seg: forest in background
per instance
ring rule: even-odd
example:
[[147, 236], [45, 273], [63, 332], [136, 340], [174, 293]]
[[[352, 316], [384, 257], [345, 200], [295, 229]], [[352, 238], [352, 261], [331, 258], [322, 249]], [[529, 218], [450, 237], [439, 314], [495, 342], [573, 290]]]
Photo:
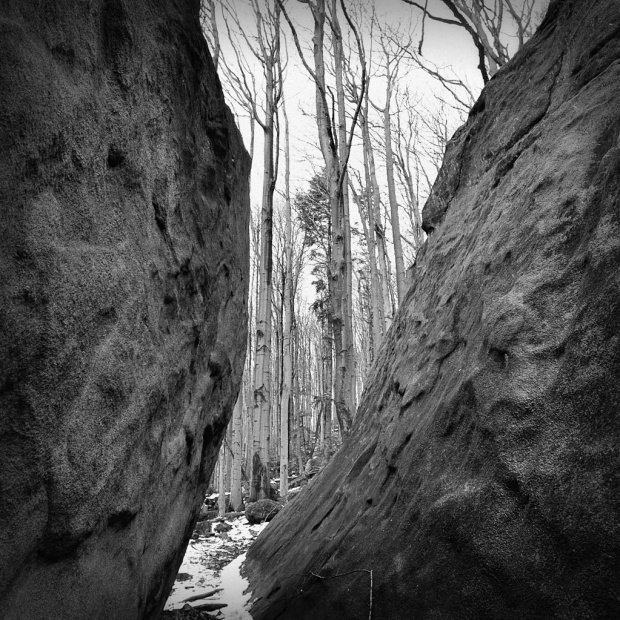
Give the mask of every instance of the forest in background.
[[[252, 163], [252, 203], [248, 347], [241, 391], [213, 474], [212, 487], [220, 493], [219, 513], [242, 508], [244, 494], [251, 501], [272, 497], [271, 479], [278, 479], [280, 497], [286, 498], [291, 478], [297, 485], [320, 471], [350, 431], [367, 374], [409, 284], [407, 273], [425, 239], [420, 212], [438, 174], [447, 140], [464, 121], [483, 86], [529, 38], [544, 15], [544, 4], [538, 0], [395, 0], [399, 9], [384, 13], [367, 0], [202, 0], [201, 15], [203, 30], [228, 101], [243, 132]], [[448, 65], [442, 48], [461, 58], [459, 64]]]

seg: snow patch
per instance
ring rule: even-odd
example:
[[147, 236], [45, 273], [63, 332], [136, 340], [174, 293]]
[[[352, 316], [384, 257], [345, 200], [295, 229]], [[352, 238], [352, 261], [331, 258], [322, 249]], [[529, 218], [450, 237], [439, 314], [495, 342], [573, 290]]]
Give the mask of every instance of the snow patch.
[[[228, 605], [217, 612], [217, 617], [223, 620], [253, 620], [247, 609], [251, 594], [248, 590], [249, 583], [241, 574], [241, 568], [246, 556], [244, 550], [268, 524], [250, 525], [244, 517], [225, 522], [231, 526], [231, 530], [221, 537], [200, 537], [196, 540], [191, 540], [189, 544], [172, 591], [165, 605], [165, 610], [182, 609], [188, 598], [207, 593], [213, 590], [222, 588], [220, 592], [207, 598], [190, 601], [190, 605], [195, 606], [204, 603], [219, 603]], [[217, 558], [236, 553], [241, 553], [220, 570], [212, 568], [217, 562]]]
[[224, 589], [219, 594], [218, 602], [227, 604], [227, 607], [221, 610], [222, 617], [228, 620], [253, 620], [247, 608], [252, 593], [249, 590], [249, 583], [241, 574], [241, 568], [247, 553], [243, 553], [224, 568], [221, 573], [221, 587]]

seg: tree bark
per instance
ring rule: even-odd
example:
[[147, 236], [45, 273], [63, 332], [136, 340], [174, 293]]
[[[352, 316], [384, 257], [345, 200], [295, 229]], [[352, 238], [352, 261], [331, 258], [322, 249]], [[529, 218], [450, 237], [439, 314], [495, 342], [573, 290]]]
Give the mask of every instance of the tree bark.
[[226, 447], [224, 441], [220, 447], [218, 463], [219, 464], [218, 473], [218, 516], [223, 516], [226, 512]]
[[387, 332], [391, 324], [393, 313], [389, 290], [387, 260], [387, 252], [385, 244], [385, 240], [384, 229], [381, 223], [381, 207], [380, 192], [376, 174], [375, 164], [371, 139], [368, 124], [368, 110], [366, 105], [365, 115], [362, 122], [363, 144], [368, 164], [368, 170], [372, 191], [372, 202], [369, 211], [369, 221], [375, 232], [377, 241], [378, 267], [381, 289], [381, 295], [383, 302], [383, 316], [384, 324], [383, 333]]
[[[406, 275], [404, 262], [398, 208], [398, 203], [396, 194], [394, 174], [394, 159], [392, 147], [391, 122], [390, 105], [391, 101], [392, 87], [391, 75], [388, 68], [388, 74], [386, 90], [386, 99], [385, 106], [383, 110], [383, 119], [385, 148], [386, 170], [390, 208], [390, 217], [393, 236], [394, 252], [396, 276], [398, 305], [401, 304], [406, 293]], [[386, 59], [386, 64], [390, 63]]]
[[[257, 9], [256, 14], [265, 80], [265, 119], [262, 125], [264, 136], [263, 161], [264, 167], [261, 218], [261, 247], [259, 268], [260, 290], [256, 329], [256, 353], [254, 411], [255, 433], [251, 493], [258, 492], [257, 497], [251, 496], [251, 500], [270, 498], [269, 471], [269, 452], [271, 417], [271, 347], [272, 315], [271, 311], [273, 286], [272, 279], [273, 267], [272, 263], [273, 249], [273, 199], [276, 179], [274, 127], [277, 110], [277, 63], [279, 55], [279, 39], [271, 43], [272, 47], [267, 51], [265, 42], [262, 38], [262, 16]], [[275, 8], [274, 26], [279, 33], [279, 3]]]
[[334, 348], [337, 372], [334, 382], [334, 397], [339, 424], [345, 436], [348, 432], [345, 396], [347, 373], [345, 351], [343, 344], [343, 330], [344, 324], [343, 301], [346, 275], [344, 244], [345, 234], [343, 227], [341, 196], [339, 181], [340, 174], [337, 145], [332, 130], [332, 122], [325, 97], [326, 91], [324, 52], [324, 30], [326, 19], [326, 7], [325, 0], [317, 0], [313, 13], [315, 22], [313, 42], [316, 85], [317, 125], [321, 150], [325, 163], [330, 207], [332, 236], [328, 278], [330, 294], [328, 304], [328, 311], [332, 324]]
[[[328, 105], [325, 76], [324, 45], [326, 16], [326, 0], [308, 3], [312, 11], [314, 23], [313, 46], [314, 72], [306, 61], [294, 26], [281, 1], [277, 0], [291, 29], [296, 46], [303, 64], [315, 82], [316, 116], [320, 148], [325, 162], [332, 226], [332, 252], [329, 279], [333, 293], [330, 297], [329, 302], [335, 346], [336, 370], [338, 378], [334, 383], [334, 397], [339, 424], [343, 437], [349, 433], [352, 417], [352, 399], [351, 364], [347, 365], [347, 355], [352, 356], [353, 337], [349, 326], [351, 313], [347, 310], [346, 226], [343, 199], [343, 190], [352, 135], [359, 113], [359, 105], [353, 115], [351, 133], [347, 140], [345, 131], [343, 158], [339, 157], [337, 137]], [[331, 0], [332, 12], [330, 16], [335, 42], [340, 38], [335, 0]], [[341, 6], [361, 51], [362, 44], [357, 32], [342, 1]], [[362, 65], [362, 90], [366, 81], [365, 65]], [[344, 95], [341, 81], [338, 95]], [[342, 67], [342, 57], [335, 65]], [[341, 51], [341, 43], [334, 46]]]
[[288, 118], [284, 101], [282, 105], [285, 131], [285, 238], [284, 243], [285, 247], [286, 267], [284, 283], [284, 298], [283, 311], [284, 315], [283, 336], [283, 373], [281, 407], [280, 442], [280, 496], [285, 498], [288, 491], [289, 428], [289, 418], [291, 409], [292, 389], [292, 341], [293, 309], [292, 222], [290, 188], [290, 148]]
[[324, 437], [323, 448], [322, 452], [326, 462], [330, 458], [333, 450], [331, 437], [332, 419], [332, 409], [333, 361], [332, 357], [333, 345], [333, 337], [330, 321], [324, 320], [322, 328], [322, 343], [323, 388], [321, 402], [321, 417], [323, 421]]
[[[371, 198], [369, 190], [363, 191], [362, 195], [358, 194], [356, 190], [352, 188], [353, 197], [355, 202], [358, 206], [359, 213], [368, 252], [368, 258], [370, 277], [370, 307], [371, 323], [370, 356], [371, 360], [375, 358], [382, 339], [382, 307], [380, 303], [379, 278], [377, 273], [376, 248], [374, 225], [369, 223], [369, 215], [372, 220], [372, 213]], [[367, 171], [367, 162], [365, 161], [365, 168]], [[364, 150], [364, 158], [366, 161], [366, 154]], [[369, 182], [367, 174], [367, 188]]]
[[337, 13], [337, 0], [332, 0], [331, 21], [338, 117], [338, 183], [338, 221], [335, 229], [338, 236], [333, 239], [338, 246], [338, 276], [341, 281], [341, 292], [340, 297], [342, 324], [341, 343], [336, 342], [336, 347], [341, 346], [339, 371], [340, 375], [337, 380], [341, 383], [341, 397], [336, 399], [337, 416], [342, 433], [345, 437], [351, 428], [354, 409], [353, 387], [354, 375], [354, 347], [352, 323], [352, 264], [348, 185], [348, 174], [344, 166], [348, 156], [345, 98], [343, 80], [343, 55], [342, 34]]
[[230, 501], [232, 510], [236, 512], [241, 511], [243, 506], [241, 481], [242, 475], [242, 424], [243, 402], [243, 392], [241, 389], [233, 412], [232, 427], [232, 447], [233, 453], [231, 477], [231, 494]]

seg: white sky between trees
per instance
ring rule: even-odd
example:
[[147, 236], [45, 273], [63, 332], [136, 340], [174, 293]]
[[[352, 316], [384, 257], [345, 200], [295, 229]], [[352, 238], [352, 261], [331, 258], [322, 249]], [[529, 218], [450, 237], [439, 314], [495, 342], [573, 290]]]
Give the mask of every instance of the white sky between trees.
[[[290, 126], [291, 158], [291, 197], [299, 191], [306, 191], [309, 179], [324, 166], [318, 144], [318, 137], [315, 119], [315, 85], [299, 59], [288, 24], [282, 17], [282, 26], [289, 59], [285, 75], [284, 94]], [[423, 57], [439, 67], [445, 67], [469, 86], [476, 98], [484, 85], [479, 71], [477, 51], [468, 33], [462, 28], [425, 19]], [[379, 22], [401, 28], [405, 33], [410, 27], [413, 46], [417, 47], [420, 38], [422, 17], [420, 10], [400, 0], [347, 0], [347, 5], [353, 13], [353, 4], [361, 4], [369, 13], [374, 5]], [[449, 99], [442, 87], [419, 68], [401, 72], [401, 81], [414, 91], [422, 106], [433, 108], [436, 104], [434, 93]], [[313, 63], [311, 44], [312, 34], [312, 18], [308, 5], [296, 0], [288, 0], [285, 6], [296, 27], [309, 64]], [[262, 129], [257, 125], [255, 129], [254, 158], [251, 179], [251, 205], [254, 212], [260, 209], [262, 186]], [[230, 1], [249, 37], [255, 31], [254, 17], [248, 4], [243, 0]], [[236, 106], [223, 79], [223, 86], [227, 102], [235, 114], [246, 145], [249, 149], [250, 136], [249, 121]], [[222, 53], [230, 62], [234, 58], [224, 24], [219, 13], [218, 24]], [[385, 97], [380, 77], [371, 79], [371, 99], [380, 106], [384, 105]], [[451, 13], [440, 0], [428, 0], [428, 12], [441, 17], [454, 18]], [[265, 93], [259, 88], [262, 83], [262, 67], [247, 53], [246, 58], [253, 70], [259, 90], [259, 104]], [[353, 144], [350, 165], [362, 170], [362, 152], [359, 138]], [[284, 169], [284, 157], [281, 153], [277, 191], [275, 198], [276, 210], [283, 200], [277, 192], [283, 187]], [[308, 277], [302, 287], [303, 305], [312, 301], [315, 296]], [[451, 134], [457, 129], [463, 121], [455, 111], [449, 117]], [[539, 23], [547, 0], [536, 0], [535, 23]], [[356, 207], [351, 204], [352, 227], [360, 228]], [[380, 63], [380, 48], [373, 44], [373, 63]], [[379, 176], [383, 174], [384, 168], [382, 157], [376, 153]], [[347, 23], [341, 17], [341, 25], [346, 42]], [[364, 35], [367, 50], [370, 45], [367, 31]], [[425, 195], [421, 195], [420, 211], [424, 205]], [[281, 149], [284, 146], [282, 121]], [[507, 41], [511, 39], [510, 33], [506, 33]], [[380, 182], [385, 193], [385, 183]]]

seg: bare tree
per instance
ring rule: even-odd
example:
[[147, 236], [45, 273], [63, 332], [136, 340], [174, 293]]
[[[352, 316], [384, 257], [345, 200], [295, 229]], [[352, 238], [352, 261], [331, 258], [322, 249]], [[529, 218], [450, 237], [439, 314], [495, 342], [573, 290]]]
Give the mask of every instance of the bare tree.
[[207, 37], [215, 69], [218, 70], [221, 46], [220, 45], [216, 16], [216, 0], [202, 0], [200, 8], [200, 19], [203, 30]]
[[[277, 177], [278, 161], [277, 112], [281, 96], [282, 82], [280, 22], [280, 8], [278, 3], [266, 0], [259, 5], [259, 0], [249, 0], [249, 6], [253, 15], [255, 31], [251, 36], [243, 28], [236, 11], [223, 4], [226, 26], [230, 41], [243, 41], [247, 50], [255, 57], [262, 67], [264, 82], [264, 102], [261, 109], [258, 102], [253, 74], [237, 44], [233, 48], [239, 71], [227, 71], [243, 106], [263, 131], [263, 180], [260, 225], [259, 279], [256, 315], [254, 378], [253, 450], [250, 501], [270, 496], [269, 469], [269, 451], [271, 420], [271, 362], [273, 239], [273, 200]], [[236, 26], [235, 34], [232, 33], [231, 22]]]
[[330, 269], [332, 248], [332, 225], [329, 194], [326, 181], [326, 173], [322, 171], [311, 178], [308, 190], [304, 192], [298, 192], [295, 201], [299, 218], [305, 234], [305, 244], [310, 250], [310, 259], [313, 266], [312, 273], [317, 296], [311, 307], [319, 323], [319, 328], [316, 332], [320, 342], [316, 343], [317, 361], [320, 360], [319, 372], [315, 373], [318, 386], [313, 402], [318, 406], [321, 432], [320, 451], [323, 458], [328, 459], [332, 454], [331, 433], [332, 409], [334, 400], [332, 396], [333, 386], [333, 356], [334, 340], [333, 325], [330, 314], [334, 292]]
[[292, 364], [293, 295], [293, 279], [292, 228], [290, 182], [290, 147], [289, 126], [285, 103], [283, 100], [282, 108], [284, 118], [285, 138], [284, 152], [285, 156], [285, 237], [286, 271], [283, 285], [284, 289], [283, 364], [283, 386], [281, 400], [281, 424], [280, 431], [281, 435], [280, 460], [280, 495], [285, 498], [288, 491], [288, 475], [289, 419], [291, 408], [293, 371]]
[[[352, 116], [349, 129], [347, 133], [342, 82], [342, 40], [335, 0], [331, 0], [329, 15], [326, 0], [307, 1], [314, 23], [313, 50], [314, 69], [306, 62], [295, 27], [279, 0], [291, 30], [301, 61], [315, 83], [316, 115], [319, 143], [326, 166], [332, 224], [331, 280], [333, 285], [330, 313], [334, 335], [337, 373], [334, 389], [337, 416], [341, 432], [347, 434], [352, 423], [353, 411], [352, 375], [353, 369], [353, 342], [350, 307], [352, 282], [350, 273], [351, 267], [350, 236], [347, 206], [344, 199], [348, 164], [353, 136], [361, 106], [361, 99]], [[334, 51], [338, 114], [337, 128], [332, 117], [326, 78], [325, 45], [325, 25], [330, 24]], [[340, 7], [359, 47], [362, 40], [346, 9], [345, 2], [341, 0]], [[365, 88], [365, 66], [362, 65], [361, 89]]]
[[393, 306], [391, 302], [389, 279], [388, 256], [385, 234], [385, 228], [382, 223], [381, 210], [381, 195], [376, 170], [373, 144], [371, 139], [369, 118], [368, 99], [365, 100], [361, 120], [365, 176], [369, 226], [371, 233], [376, 239], [378, 276], [380, 289], [380, 297], [382, 304], [383, 334], [388, 330], [392, 322], [393, 314]]
[[371, 343], [372, 359], [376, 357], [383, 335], [384, 323], [380, 289], [380, 280], [377, 265], [375, 232], [372, 211], [372, 201], [359, 175], [355, 174], [357, 186], [361, 188], [359, 194], [352, 180], [350, 182], [351, 192], [359, 212], [368, 254], [368, 264], [370, 275], [370, 292], [371, 302], [370, 306], [372, 339]]
[[402, 303], [406, 292], [406, 277], [400, 228], [399, 207], [396, 191], [394, 165], [394, 156], [392, 142], [392, 118], [391, 111], [393, 94], [398, 80], [401, 63], [405, 55], [405, 51], [410, 47], [411, 37], [410, 33], [402, 33], [410, 38], [404, 41], [400, 35], [398, 45], [391, 44], [393, 38], [380, 29], [379, 41], [382, 53], [382, 75], [385, 86], [385, 102], [383, 107], [373, 104], [376, 110], [382, 115], [383, 127], [384, 148], [390, 212], [390, 219], [394, 249], [398, 304]]
[[423, 17], [422, 35], [417, 52], [422, 53], [424, 26], [424, 20], [428, 18], [435, 21], [463, 28], [468, 33], [478, 52], [478, 68], [485, 84], [508, 61], [512, 54], [506, 42], [505, 32], [511, 30], [515, 32], [518, 49], [533, 33], [535, 0], [440, 0], [452, 14], [453, 18], [447, 18], [431, 13], [428, 9], [428, 0], [423, 3], [412, 0], [402, 0], [422, 11]]
[[419, 136], [418, 129], [418, 120], [409, 90], [405, 87], [403, 91], [398, 91], [395, 100], [396, 111], [392, 125], [392, 136], [394, 136], [394, 164], [405, 198], [405, 211], [408, 215], [410, 228], [413, 239], [413, 248], [416, 253], [422, 244], [423, 240], [422, 222], [419, 207], [420, 168], [422, 164], [418, 151]]

